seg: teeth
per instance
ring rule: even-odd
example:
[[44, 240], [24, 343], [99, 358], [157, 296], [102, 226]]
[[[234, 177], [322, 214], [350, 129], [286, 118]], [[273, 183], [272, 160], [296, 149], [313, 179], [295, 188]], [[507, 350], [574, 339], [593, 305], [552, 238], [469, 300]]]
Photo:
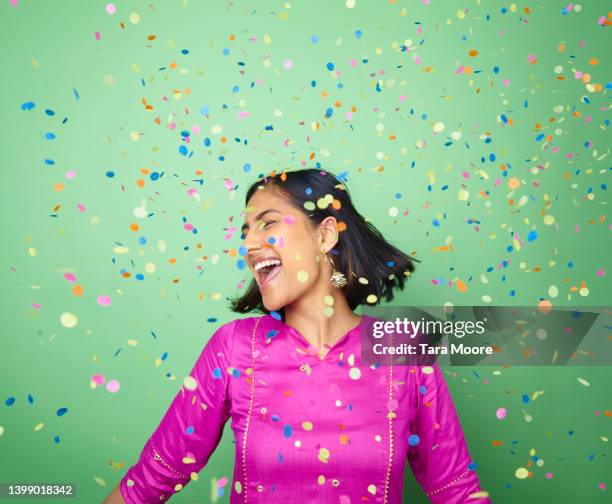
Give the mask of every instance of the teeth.
[[274, 260], [267, 260], [257, 263], [254, 268], [257, 271], [267, 266], [278, 265], [282, 264], [281, 263], [281, 261], [277, 259], [272, 259]]

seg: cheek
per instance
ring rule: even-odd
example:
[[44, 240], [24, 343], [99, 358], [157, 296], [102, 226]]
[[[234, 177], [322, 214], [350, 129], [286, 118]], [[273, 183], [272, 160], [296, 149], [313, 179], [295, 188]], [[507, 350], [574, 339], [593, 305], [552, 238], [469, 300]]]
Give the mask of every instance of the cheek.
[[316, 259], [318, 250], [312, 241], [312, 237], [307, 233], [292, 226], [286, 226], [281, 233], [277, 234], [277, 250], [282, 259], [287, 282], [296, 287], [310, 283], [312, 279], [317, 277], [320, 266]]
[[311, 251], [305, 252], [299, 251], [295, 251], [287, 261], [285, 270], [287, 281], [296, 288], [302, 286], [306, 287], [313, 282], [316, 282], [319, 276], [320, 269], [320, 265], [316, 260]]

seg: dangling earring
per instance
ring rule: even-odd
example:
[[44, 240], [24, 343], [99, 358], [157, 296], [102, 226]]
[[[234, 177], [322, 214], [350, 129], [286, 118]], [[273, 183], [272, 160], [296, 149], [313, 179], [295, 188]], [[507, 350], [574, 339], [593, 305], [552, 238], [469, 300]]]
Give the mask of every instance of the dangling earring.
[[345, 286], [347, 282], [345, 275], [341, 272], [335, 269], [335, 266], [332, 258], [326, 254], [324, 254], [326, 259], [331, 263], [332, 270], [332, 274], [330, 280], [333, 286], [337, 288], [341, 288]]

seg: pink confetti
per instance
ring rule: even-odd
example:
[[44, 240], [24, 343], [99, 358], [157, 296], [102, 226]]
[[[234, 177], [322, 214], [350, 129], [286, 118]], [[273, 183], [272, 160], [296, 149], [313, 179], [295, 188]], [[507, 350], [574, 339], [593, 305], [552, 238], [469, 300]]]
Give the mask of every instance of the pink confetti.
[[70, 273], [66, 273], [65, 272], [64, 277], [67, 281], [71, 283], [75, 283], [76, 281], [76, 277], [74, 274]]
[[387, 402], [387, 407], [389, 411], [393, 411], [397, 409], [399, 405], [399, 403], [397, 399], [393, 399]]
[[108, 14], [110, 15], [114, 15], [116, 12], [116, 8], [115, 4], [110, 3], [108, 4], [107, 4], [105, 9]]
[[91, 376], [91, 381], [97, 385], [103, 385], [105, 382], [105, 378], [104, 374], [96, 374]]
[[108, 296], [104, 295], [100, 295], [97, 299], [98, 304], [102, 306], [110, 306], [111, 302], [111, 298]]
[[502, 407], [503, 408], [498, 408], [496, 411], [496, 417], [501, 420], [505, 418], [506, 416], [506, 409]]
[[119, 381], [115, 380], [111, 380], [107, 383], [106, 387], [108, 391], [112, 393], [116, 393], [120, 388], [120, 384]]

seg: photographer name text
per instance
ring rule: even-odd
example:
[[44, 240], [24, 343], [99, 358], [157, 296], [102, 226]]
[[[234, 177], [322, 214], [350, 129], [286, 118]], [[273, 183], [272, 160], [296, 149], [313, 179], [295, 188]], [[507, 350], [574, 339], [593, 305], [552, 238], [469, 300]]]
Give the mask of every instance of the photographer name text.
[[493, 355], [493, 347], [488, 345], [476, 346], [471, 346], [460, 343], [458, 344], [450, 343], [450, 350], [448, 346], [433, 346], [425, 343], [415, 344], [404, 344], [392, 346], [385, 345], [381, 343], [375, 343], [372, 348], [374, 354], [379, 355], [447, 355], [451, 354], [468, 355]]

